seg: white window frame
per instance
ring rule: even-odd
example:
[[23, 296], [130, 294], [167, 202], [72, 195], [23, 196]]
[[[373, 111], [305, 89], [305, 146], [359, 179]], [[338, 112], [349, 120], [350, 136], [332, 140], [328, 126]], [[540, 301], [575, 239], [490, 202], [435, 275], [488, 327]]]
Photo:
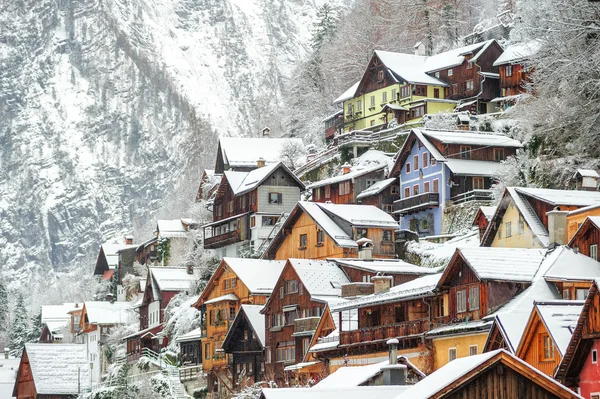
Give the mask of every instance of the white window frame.
[[467, 312], [467, 289], [463, 288], [456, 291], [456, 312], [459, 313], [463, 313]]
[[509, 221], [505, 223], [505, 237], [508, 238], [512, 236], [512, 223]]
[[[478, 353], [478, 345], [470, 345], [469, 348], [469, 356], [477, 355]], [[475, 349], [475, 353], [472, 353], [472, 349], [474, 348]]]
[[[448, 362], [450, 362], [457, 359], [458, 358], [457, 353], [457, 348], [455, 347], [450, 347], [452, 348], [448, 348]], [[454, 355], [452, 358], [451, 354], [453, 351]]]
[[598, 246], [597, 244], [593, 244], [591, 245], [590, 246], [590, 257], [595, 260], [598, 260]]
[[447, 72], [447, 76], [453, 76], [453, 68], [449, 68]]
[[[595, 349], [592, 350], [591, 360], [592, 364], [596, 364], [598, 363], [598, 359], [597, 350]], [[594, 362], [594, 358], [596, 359]]]

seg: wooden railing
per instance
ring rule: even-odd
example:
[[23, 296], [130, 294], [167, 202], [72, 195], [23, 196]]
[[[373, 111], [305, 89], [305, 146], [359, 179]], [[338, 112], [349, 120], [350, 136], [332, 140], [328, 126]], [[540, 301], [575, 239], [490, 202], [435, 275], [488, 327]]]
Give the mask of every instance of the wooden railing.
[[204, 248], [208, 249], [212, 249], [217, 248], [235, 243], [241, 241], [241, 231], [240, 229], [234, 230], [207, 238], [205, 238], [204, 243]]
[[369, 343], [375, 341], [381, 341], [393, 338], [400, 338], [423, 333], [429, 330], [431, 326], [429, 319], [422, 319], [420, 320], [410, 321], [391, 325], [363, 328], [351, 331], [342, 331], [340, 334], [340, 346], [365, 343]]
[[399, 213], [403, 214], [408, 213], [431, 207], [435, 207], [439, 206], [439, 193], [425, 193], [407, 198], [401, 199], [394, 202], [394, 213]]
[[181, 382], [197, 379], [199, 374], [201, 374], [203, 370], [201, 365], [195, 365], [197, 366], [181, 367], [179, 370], [179, 378]]
[[481, 190], [474, 190], [457, 195], [451, 198], [454, 203], [458, 204], [471, 201], [493, 201], [493, 192], [490, 190], [485, 189]]

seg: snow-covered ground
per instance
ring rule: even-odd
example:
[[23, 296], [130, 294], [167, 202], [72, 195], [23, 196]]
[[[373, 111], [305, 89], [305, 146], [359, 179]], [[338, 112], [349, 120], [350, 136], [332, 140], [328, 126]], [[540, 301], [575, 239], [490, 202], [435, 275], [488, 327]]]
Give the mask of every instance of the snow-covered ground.
[[4, 359], [4, 354], [0, 352], [0, 398], [3, 399], [13, 398], [12, 394], [16, 377], [16, 372], [18, 368], [20, 360], [19, 358]]

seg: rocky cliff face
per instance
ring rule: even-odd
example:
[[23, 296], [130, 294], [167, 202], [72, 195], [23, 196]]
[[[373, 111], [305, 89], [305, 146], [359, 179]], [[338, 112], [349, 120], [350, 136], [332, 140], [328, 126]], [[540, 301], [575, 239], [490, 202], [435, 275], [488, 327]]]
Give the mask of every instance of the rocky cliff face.
[[95, 254], [100, 242], [117, 237], [152, 218], [170, 192], [190, 192], [184, 182], [193, 181], [203, 166], [212, 167], [216, 138], [220, 135], [253, 135], [264, 125], [276, 126], [282, 87], [296, 61], [304, 55], [318, 2], [307, 0], [16, 0], [5, 2], [0, 10], [0, 204], [0, 271], [10, 281], [25, 281], [47, 270], [63, 271]]

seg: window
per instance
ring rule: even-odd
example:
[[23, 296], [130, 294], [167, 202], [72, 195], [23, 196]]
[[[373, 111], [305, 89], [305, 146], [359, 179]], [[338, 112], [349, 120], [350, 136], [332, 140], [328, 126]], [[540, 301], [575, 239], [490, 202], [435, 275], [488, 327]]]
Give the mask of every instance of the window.
[[598, 360], [597, 351], [598, 350], [594, 349], [593, 348], [592, 353], [591, 359], [593, 364], [597, 364]]
[[426, 152], [422, 154], [422, 168], [427, 168], [429, 163], [429, 154]]
[[405, 166], [405, 171], [407, 174], [411, 172], [411, 166], [410, 162], [407, 162]]
[[277, 221], [277, 217], [273, 216], [262, 216], [262, 225], [265, 226], [271, 226], [275, 225]]
[[303, 295], [303, 285], [300, 283], [298, 283], [298, 295]]
[[356, 113], [361, 113], [362, 111], [362, 102], [361, 100], [357, 100], [357, 106]]
[[434, 88], [434, 98], [440, 98], [440, 92], [439, 88]]
[[473, 186], [473, 190], [483, 190], [485, 187], [484, 183], [485, 181], [484, 177], [473, 177], [472, 180]]
[[505, 68], [505, 73], [507, 77], [513, 76], [512, 75], [512, 65], [507, 65]]
[[408, 187], [407, 186], [404, 190], [404, 198], [406, 198], [410, 197], [410, 188]]
[[287, 341], [278, 343], [277, 352], [277, 362], [295, 362], [295, 348], [294, 341]]
[[235, 307], [230, 307], [229, 310], [229, 320], [233, 320], [235, 317], [236, 312]]
[[362, 238], [367, 238], [368, 234], [368, 230], [364, 228], [357, 228], [356, 231], [356, 239], [358, 240]]
[[511, 222], [506, 222], [505, 225], [505, 237], [507, 238], [512, 236], [512, 233]]
[[255, 227], [256, 225], [256, 220], [255, 216], [252, 216], [250, 220], [251, 224], [251, 227]]
[[231, 213], [234, 211], [234, 201], [232, 200], [228, 202], [228, 212]]
[[433, 157], [430, 157], [430, 163], [432, 166], [437, 164], [437, 160]]
[[589, 291], [588, 289], [584, 289], [578, 288], [576, 291], [575, 299], [578, 300], [586, 300], [587, 296], [588, 298]]
[[382, 233], [382, 241], [387, 242], [391, 242], [392, 240], [392, 231], [390, 230], [383, 230]]
[[473, 65], [474, 64], [470, 61], [468, 61], [466, 65], [466, 69], [472, 69]]
[[383, 92], [382, 93], [382, 102], [385, 103], [387, 102], [387, 92], [385, 91]]
[[256, 194], [254, 191], [251, 195], [251, 204], [254, 205], [256, 204]]
[[384, 78], [384, 72], [382, 71], [378, 71], [378, 81], [382, 81]]
[[457, 313], [462, 313], [467, 311], [466, 306], [467, 300], [466, 295], [466, 291], [467, 290], [463, 289], [461, 290], [457, 290], [457, 305], [456, 303], [457, 309]]
[[391, 187], [391, 191], [390, 189], [391, 194], [399, 194], [400, 190], [399, 192], [399, 186], [398, 186], [394, 184]]
[[440, 72], [438, 71], [439, 72], [435, 72], [435, 77], [438, 78], [440, 77]]
[[418, 96], [426, 96], [427, 94], [427, 86], [419, 85], [418, 84], [415, 88], [415, 94]]
[[321, 189], [319, 188], [315, 188], [314, 191], [314, 196], [316, 200], [320, 200], [321, 193]]
[[478, 310], [479, 308], [479, 286], [469, 287], [469, 296], [468, 300], [469, 304], [469, 310]]
[[454, 95], [458, 94], [458, 84], [452, 84], [452, 94]]
[[471, 147], [469, 146], [460, 146], [460, 158], [463, 159], [471, 159]]
[[282, 194], [280, 193], [270, 192], [269, 195], [269, 204], [281, 204], [282, 202]]
[[524, 222], [523, 220], [519, 220], [518, 225], [518, 234], [520, 235], [524, 234]]
[[433, 192], [435, 193], [439, 193], [439, 179], [435, 179], [434, 181], [433, 179]]
[[400, 91], [401, 98], [405, 98], [410, 96], [410, 86], [407, 85], [400, 88], [401, 92]]
[[415, 171], [419, 169], [419, 157], [420, 156], [416, 155], [414, 156], [413, 157], [413, 166]]
[[345, 195], [345, 186], [344, 182], [340, 183], [339, 183], [338, 187], [339, 195]]
[[248, 364], [248, 372], [249, 374], [253, 373], [253, 364], [252, 362]]
[[298, 280], [288, 280], [286, 281], [285, 282], [285, 288], [286, 294], [297, 293], [298, 291]]
[[[285, 295], [285, 287], [283, 286], [280, 287], [280, 290], [279, 295], [281, 300]], [[278, 324], [274, 324], [274, 326], [276, 325]]]
[[270, 348], [266, 348], [265, 353], [265, 363], [270, 364], [271, 362], [271, 350]]
[[554, 345], [551, 338], [548, 334], [544, 333], [540, 335], [540, 341], [542, 361], [546, 361], [555, 359], [554, 358]]
[[426, 181], [428, 182], [424, 182], [424, 188], [423, 192], [425, 193], [429, 193], [430, 191], [430, 182]]
[[301, 234], [299, 240], [300, 240], [299, 244], [301, 249], [305, 249], [307, 245], [307, 234]]
[[453, 76], [453, 70], [451, 67], [449, 70], [448, 68], [447, 75], [449, 76]]
[[204, 359], [210, 359], [211, 354], [210, 353], [210, 343], [205, 343], [204, 348]]
[[476, 345], [472, 345], [470, 346], [469, 347], [469, 356], [477, 355], [478, 351], [478, 346]]
[[305, 355], [307, 355], [306, 354], [310, 348], [309, 346], [310, 342], [310, 339], [308, 338], [303, 338], [302, 341], [302, 354]]
[[328, 185], [326, 186], [325, 187], [325, 198], [330, 198], [330, 186]]
[[317, 229], [317, 235], [316, 239], [317, 245], [322, 245], [324, 242], [324, 231], [319, 229], [318, 231]]
[[497, 161], [501, 161], [505, 159], [504, 154], [504, 149], [500, 148], [494, 148], [493, 152], [494, 154], [494, 160]]
[[370, 97], [370, 105], [371, 107], [375, 107], [375, 97], [376, 96], [372, 95]]
[[465, 83], [466, 87], [466, 91], [473, 91], [474, 87], [474, 83], [473, 80], [467, 80]]
[[348, 114], [352, 114], [353, 112], [353, 104], [349, 103], [348, 106], [347, 114], [348, 112]]
[[570, 299], [570, 291], [568, 289], [564, 289], [566, 290], [563, 290], [563, 299], [568, 300]]
[[598, 260], [598, 246], [597, 244], [593, 244], [591, 245], [590, 246], [590, 257], [595, 260]]
[[395, 102], [397, 99], [397, 89], [392, 89], [391, 94], [391, 101]]
[[419, 106], [412, 109], [411, 110], [411, 118], [416, 118], [424, 115], [425, 112], [423, 111], [425, 110], [424, 106]]
[[419, 195], [419, 185], [414, 185], [413, 188], [413, 195]]
[[457, 352], [456, 348], [449, 348], [448, 353], [448, 361], [450, 362], [456, 359], [457, 357]]
[[219, 204], [217, 207], [217, 216], [222, 216], [223, 212], [223, 208], [222, 204]]

